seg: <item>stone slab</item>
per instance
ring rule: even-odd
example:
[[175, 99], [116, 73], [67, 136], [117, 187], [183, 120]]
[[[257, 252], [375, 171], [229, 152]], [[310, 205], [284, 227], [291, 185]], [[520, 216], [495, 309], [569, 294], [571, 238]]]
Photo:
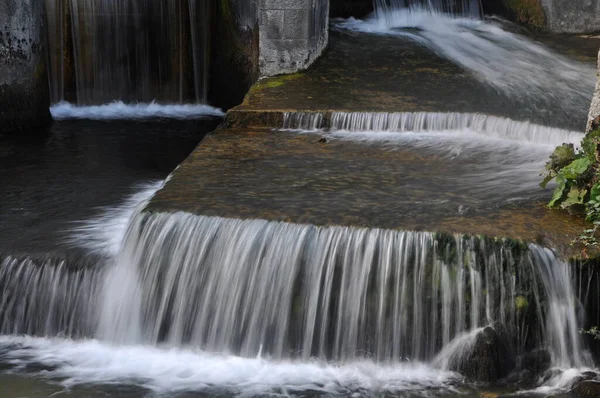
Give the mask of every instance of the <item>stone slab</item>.
[[[387, 151], [355, 143], [334, 141], [325, 143], [318, 135], [267, 130], [228, 129], [218, 131], [208, 136], [176, 171], [163, 189], [159, 191], [147, 207], [147, 211], [174, 212], [181, 211], [208, 216], [293, 222], [302, 224], [333, 225], [459, 233], [513, 238], [542, 243], [569, 253], [571, 240], [578, 236], [585, 226], [581, 219], [559, 211], [547, 209], [544, 205], [550, 190], [533, 200], [509, 204], [489, 201], [486, 206], [478, 206], [471, 193], [453, 185], [452, 181], [471, 165], [409, 150]], [[468, 211], [459, 211], [463, 203], [472, 206]]]

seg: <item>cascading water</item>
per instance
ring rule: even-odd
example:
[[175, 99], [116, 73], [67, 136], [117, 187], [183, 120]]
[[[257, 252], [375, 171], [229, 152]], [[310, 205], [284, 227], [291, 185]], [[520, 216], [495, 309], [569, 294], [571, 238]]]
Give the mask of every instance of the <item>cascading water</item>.
[[[573, 367], [588, 364], [579, 336], [577, 309], [568, 265], [558, 260], [551, 251], [532, 245], [527, 248], [516, 243], [388, 230], [306, 226], [257, 220], [239, 220], [204, 217], [181, 213], [171, 214], [140, 213], [134, 217], [121, 251], [113, 265], [104, 270], [92, 269], [73, 270], [61, 264], [37, 266], [32, 261], [9, 258], [3, 262], [0, 277], [3, 298], [0, 325], [4, 333], [25, 333], [34, 335], [95, 336], [111, 342], [199, 347], [206, 351], [227, 352], [249, 357], [262, 353], [274, 358], [320, 358], [343, 362], [367, 357], [387, 362], [409, 360], [430, 361], [455, 338], [493, 322], [499, 321], [512, 331], [514, 348], [520, 352], [538, 346], [549, 349], [557, 365]], [[518, 307], [517, 300], [530, 302], [529, 308]], [[532, 316], [537, 322], [523, 326]]]
[[566, 57], [524, 35], [512, 32], [509, 24], [500, 20], [468, 18], [456, 13], [435, 12], [435, 4], [452, 4], [444, 2], [433, 2], [429, 9], [402, 6], [403, 2], [375, 2], [376, 13], [362, 21], [352, 18], [337, 22], [335, 26], [344, 30], [397, 37], [402, 40], [411, 40], [430, 49], [441, 57], [456, 63], [483, 83], [501, 93], [512, 101], [520, 104], [538, 118], [568, 119], [581, 120], [583, 129], [595, 82], [595, 71], [594, 67]]
[[205, 0], [104, 0], [100, 1], [78, 0], [46, 0], [48, 13], [50, 45], [50, 81], [52, 101], [56, 103], [66, 100], [82, 105], [104, 103], [117, 100], [128, 102], [206, 102], [208, 85], [210, 13], [211, 1]]
[[386, 16], [391, 11], [397, 10], [420, 11], [426, 11], [432, 13], [446, 13], [452, 15], [464, 17], [478, 18], [482, 17], [481, 0], [374, 0], [375, 9], [378, 15]]
[[[326, 358], [341, 362], [371, 357], [381, 361], [430, 360], [446, 345], [466, 332], [499, 320], [518, 337], [513, 343], [519, 352], [537, 345], [551, 350], [557, 364], [574, 367], [588, 364], [581, 345], [568, 265], [559, 261], [551, 251], [532, 245], [527, 248], [514, 243], [490, 241], [460, 237], [437, 237], [433, 234], [385, 230], [308, 226], [253, 220], [236, 220], [177, 214], [140, 214], [133, 221], [117, 264], [107, 279], [100, 332], [103, 337], [113, 341], [156, 343], [164, 341], [173, 346], [191, 345], [215, 352], [228, 352], [250, 357], [263, 353], [275, 358]], [[528, 300], [538, 322], [521, 331], [527, 311], [516, 304], [516, 300]]]

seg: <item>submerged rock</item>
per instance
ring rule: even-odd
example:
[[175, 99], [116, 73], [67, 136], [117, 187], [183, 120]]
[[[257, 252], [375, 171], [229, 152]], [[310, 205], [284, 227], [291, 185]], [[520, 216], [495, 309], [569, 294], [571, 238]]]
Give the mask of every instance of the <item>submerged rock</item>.
[[600, 397], [600, 381], [596, 380], [587, 380], [580, 382], [573, 388], [571, 392], [575, 397], [580, 398], [595, 398]]
[[494, 325], [494, 327], [488, 326], [478, 333], [474, 344], [471, 353], [465, 356], [461, 361], [454, 364], [454, 369], [466, 377], [474, 381], [488, 383], [493, 383], [506, 376], [515, 368], [515, 357], [508, 345], [504, 328], [500, 325]]
[[539, 374], [549, 369], [551, 365], [551, 358], [550, 354], [547, 350], [543, 349], [538, 349], [528, 353], [523, 357], [522, 364], [522, 368], [535, 374]]

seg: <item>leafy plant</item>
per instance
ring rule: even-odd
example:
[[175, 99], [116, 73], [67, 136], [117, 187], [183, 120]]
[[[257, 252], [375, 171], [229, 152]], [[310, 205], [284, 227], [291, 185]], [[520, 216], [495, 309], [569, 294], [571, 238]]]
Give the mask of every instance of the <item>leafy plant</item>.
[[600, 328], [599, 328], [596, 326], [593, 327], [587, 330], [581, 330], [580, 333], [589, 335], [593, 336], [595, 340], [600, 340]]
[[590, 246], [594, 246], [598, 244], [596, 237], [600, 224], [600, 127], [585, 135], [581, 143], [581, 148], [576, 148], [571, 144], [563, 144], [555, 149], [546, 165], [547, 171], [541, 184], [544, 189], [550, 181], [555, 180], [556, 186], [552, 198], [549, 203], [549, 207], [566, 209], [572, 212], [585, 214], [586, 220], [593, 224], [593, 228], [584, 230], [582, 234], [575, 240], [584, 246], [584, 255]]

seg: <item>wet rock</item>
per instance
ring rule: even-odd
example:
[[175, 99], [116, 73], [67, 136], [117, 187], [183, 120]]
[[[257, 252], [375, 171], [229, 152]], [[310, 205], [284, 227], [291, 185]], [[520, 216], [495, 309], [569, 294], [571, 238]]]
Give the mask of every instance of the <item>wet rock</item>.
[[551, 358], [550, 354], [547, 350], [543, 349], [538, 349], [528, 353], [523, 357], [522, 366], [523, 369], [531, 372], [534, 374], [539, 374], [549, 369], [551, 365]]
[[573, 388], [571, 392], [575, 397], [580, 398], [595, 398], [600, 397], [600, 381], [594, 380], [587, 380], [580, 382]]
[[515, 368], [515, 358], [508, 344], [505, 329], [500, 325], [494, 325], [494, 327], [489, 326], [484, 329], [477, 335], [475, 343], [471, 352], [464, 360], [459, 363], [456, 370], [466, 377], [476, 382], [493, 383], [506, 376]]

